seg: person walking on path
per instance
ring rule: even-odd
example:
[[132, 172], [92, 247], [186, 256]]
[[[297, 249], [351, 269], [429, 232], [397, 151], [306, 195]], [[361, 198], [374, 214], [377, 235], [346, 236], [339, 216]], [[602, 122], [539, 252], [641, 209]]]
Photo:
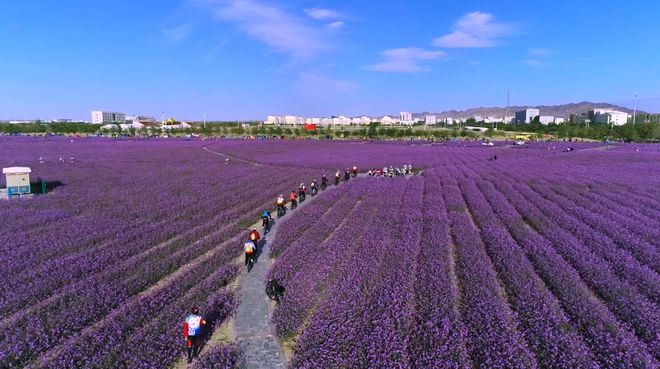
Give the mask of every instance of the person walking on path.
[[322, 176], [321, 183], [321, 189], [324, 191], [326, 189], [328, 182], [327, 176], [325, 174]]
[[340, 182], [341, 174], [340, 170], [337, 170], [336, 174], [335, 175], [335, 186], [337, 186]]
[[194, 357], [197, 357], [200, 345], [202, 326], [206, 325], [206, 320], [199, 314], [199, 310], [197, 307], [193, 307], [190, 314], [186, 317], [184, 325], [184, 336], [187, 346], [187, 357], [188, 363], [191, 363]]

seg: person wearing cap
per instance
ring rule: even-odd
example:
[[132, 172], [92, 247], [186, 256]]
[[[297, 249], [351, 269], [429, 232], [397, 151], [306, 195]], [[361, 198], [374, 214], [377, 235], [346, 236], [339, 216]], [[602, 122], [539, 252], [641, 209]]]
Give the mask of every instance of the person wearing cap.
[[199, 314], [199, 310], [197, 307], [193, 307], [190, 314], [186, 317], [184, 325], [184, 338], [187, 344], [187, 357], [188, 363], [192, 363], [193, 357], [197, 356], [201, 342], [201, 332], [202, 326], [206, 325], [205, 319]]

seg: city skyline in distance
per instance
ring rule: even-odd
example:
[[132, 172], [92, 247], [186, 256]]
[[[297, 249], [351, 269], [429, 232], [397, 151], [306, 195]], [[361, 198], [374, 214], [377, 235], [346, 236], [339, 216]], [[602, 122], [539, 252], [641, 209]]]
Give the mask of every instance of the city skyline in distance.
[[0, 119], [89, 119], [89, 110], [103, 109], [131, 114], [165, 115], [200, 120], [205, 113], [208, 120], [260, 119], [269, 114], [296, 114], [308, 116], [351, 115], [379, 115], [402, 111], [428, 111], [461, 110], [479, 106], [505, 106], [507, 89], [511, 89], [511, 105], [551, 105], [583, 101], [600, 101], [633, 108], [636, 93], [638, 110], [660, 112], [660, 72], [655, 65], [660, 58], [660, 31], [649, 22], [635, 22], [639, 15], [658, 13], [660, 5], [650, 2], [604, 5], [592, 0], [575, 4], [564, 0], [545, 5], [516, 1], [489, 2], [479, 1], [468, 4], [423, 4], [329, 1], [291, 1], [287, 5], [265, 0], [169, 0], [136, 4], [126, 1], [113, 2], [112, 7], [72, 0], [51, 4], [28, 4], [7, 2], [0, 5], [0, 44], [5, 52], [0, 57]]

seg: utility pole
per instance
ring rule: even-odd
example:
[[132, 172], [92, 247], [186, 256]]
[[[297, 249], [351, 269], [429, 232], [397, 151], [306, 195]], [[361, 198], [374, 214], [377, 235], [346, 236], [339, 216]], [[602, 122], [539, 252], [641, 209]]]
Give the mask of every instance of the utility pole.
[[204, 112], [203, 119], [203, 126], [205, 130], [206, 128], [206, 115]]
[[636, 114], [637, 104], [636, 99], [637, 101], [637, 95], [635, 92], [634, 99], [634, 107], [633, 118], [632, 122], [634, 126], [636, 122]]
[[510, 96], [509, 89], [507, 89], [507, 102], [506, 107], [504, 120], [506, 124], [506, 119], [508, 116], [509, 112]]
[[166, 122], [164, 120], [164, 112], [161, 112], [161, 123], [162, 123]]

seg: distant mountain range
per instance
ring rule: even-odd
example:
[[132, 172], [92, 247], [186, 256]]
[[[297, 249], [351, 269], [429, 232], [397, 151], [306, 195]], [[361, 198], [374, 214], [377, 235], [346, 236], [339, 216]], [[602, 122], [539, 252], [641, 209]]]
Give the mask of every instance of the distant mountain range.
[[[607, 103], [595, 103], [585, 102], [556, 105], [524, 106], [510, 106], [508, 109], [508, 116], [513, 116], [516, 111], [520, 111], [529, 108], [535, 108], [540, 109], [540, 114], [545, 115], [568, 118], [572, 114], [584, 113], [595, 108], [608, 108], [632, 114], [634, 110], [620, 106]], [[479, 107], [460, 111], [456, 110], [452, 110], [434, 113], [429, 112], [417, 113], [414, 114], [415, 117], [422, 117], [426, 115], [436, 115], [439, 119], [444, 118], [459, 118], [466, 119], [476, 116], [480, 116], [484, 118], [489, 117], [501, 117], [505, 115], [506, 107]], [[644, 111], [637, 110], [637, 114], [645, 114]]]

